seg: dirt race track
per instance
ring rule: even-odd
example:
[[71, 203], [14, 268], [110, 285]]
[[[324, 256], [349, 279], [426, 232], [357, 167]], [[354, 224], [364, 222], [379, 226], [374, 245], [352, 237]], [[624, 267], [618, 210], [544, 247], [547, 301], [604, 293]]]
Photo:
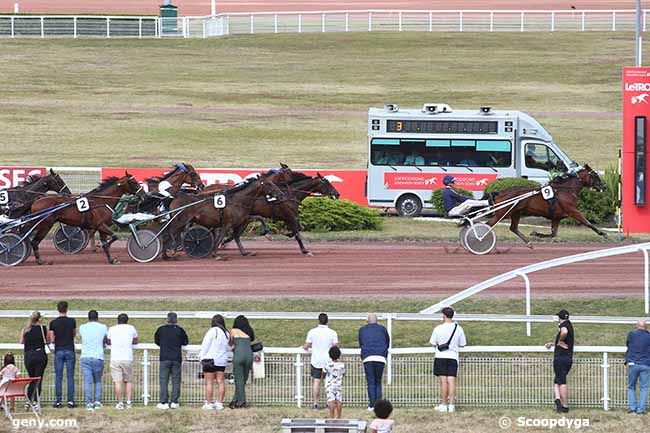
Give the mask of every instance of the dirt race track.
[[[599, 249], [619, 244], [538, 244], [532, 252], [519, 244], [498, 244], [504, 253], [479, 257], [460, 251], [455, 243], [312, 243], [313, 257], [302, 257], [294, 242], [266, 241], [247, 242], [246, 246], [258, 254], [254, 257], [241, 257], [237, 250], [231, 248], [223, 252], [226, 261], [196, 260], [183, 257], [174, 262], [157, 261], [147, 264], [135, 264], [128, 256], [123, 242], [115, 244], [114, 253], [123, 263], [116, 266], [107, 265], [102, 254], [87, 251], [77, 256], [60, 256], [46, 240], [42, 249], [45, 259], [54, 261], [53, 266], [37, 266], [32, 259], [18, 267], [0, 269], [0, 297], [61, 297], [90, 298], [235, 296], [429, 296], [449, 295], [503, 272], [547, 259]], [[563, 295], [578, 296], [643, 296], [643, 260], [641, 253], [596, 260], [535, 273], [530, 276], [534, 297]], [[523, 282], [518, 279], [486, 291], [486, 295], [523, 295]]]

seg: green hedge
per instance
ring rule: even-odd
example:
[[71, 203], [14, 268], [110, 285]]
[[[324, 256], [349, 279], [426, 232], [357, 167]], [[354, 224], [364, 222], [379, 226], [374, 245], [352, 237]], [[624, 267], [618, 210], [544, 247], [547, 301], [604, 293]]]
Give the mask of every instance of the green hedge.
[[314, 231], [318, 232], [333, 231], [372, 230], [381, 230], [383, 221], [378, 210], [365, 207], [348, 200], [334, 200], [323, 197], [312, 197], [304, 200], [300, 206], [300, 221], [302, 226], [305, 231]]
[[[444, 206], [442, 196], [443, 188], [437, 189], [432, 192], [431, 200], [433, 208], [437, 215], [447, 216], [447, 212]], [[473, 193], [467, 190], [459, 188], [453, 188], [458, 194], [472, 198], [473, 198]]]
[[496, 179], [488, 183], [485, 189], [485, 193], [490, 193], [499, 192], [511, 188], [518, 187], [537, 188], [541, 186], [538, 182], [522, 178], [499, 178], [501, 179]]

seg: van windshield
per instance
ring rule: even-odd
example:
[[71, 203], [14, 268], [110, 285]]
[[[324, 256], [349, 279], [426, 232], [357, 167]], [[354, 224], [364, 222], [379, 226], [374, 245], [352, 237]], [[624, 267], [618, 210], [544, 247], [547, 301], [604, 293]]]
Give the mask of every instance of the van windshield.
[[547, 171], [567, 171], [567, 167], [554, 151], [544, 144], [538, 143], [530, 143], [526, 145], [525, 160], [526, 167], [529, 168], [539, 169]]

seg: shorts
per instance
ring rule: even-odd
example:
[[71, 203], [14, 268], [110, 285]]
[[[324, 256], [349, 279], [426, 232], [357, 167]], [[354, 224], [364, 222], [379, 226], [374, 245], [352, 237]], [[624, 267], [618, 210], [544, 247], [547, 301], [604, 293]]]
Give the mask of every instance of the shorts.
[[133, 361], [110, 361], [110, 368], [111, 376], [114, 382], [131, 382], [133, 375]]
[[218, 366], [214, 365], [212, 366], [208, 366], [210, 367], [203, 366], [203, 372], [206, 373], [225, 372], [226, 366]]
[[314, 379], [322, 379], [323, 375], [323, 369], [321, 368], [317, 368], [313, 366], [311, 366], [311, 377]]
[[555, 376], [554, 380], [554, 384], [561, 385], [567, 385], [567, 376], [572, 366], [572, 358], [566, 357], [558, 357], [553, 360], [553, 367]]
[[337, 401], [342, 401], [342, 388], [340, 387], [328, 387], [330, 388], [326, 389], [327, 399], [328, 402]]
[[438, 376], [457, 377], [458, 363], [455, 359], [437, 358], [434, 361], [434, 375]]

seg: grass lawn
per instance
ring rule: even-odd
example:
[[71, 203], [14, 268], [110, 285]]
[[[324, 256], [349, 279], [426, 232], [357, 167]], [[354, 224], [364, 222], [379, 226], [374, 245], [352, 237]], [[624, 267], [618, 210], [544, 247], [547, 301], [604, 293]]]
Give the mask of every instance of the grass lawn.
[[[270, 312], [275, 311], [318, 312], [322, 311], [343, 312], [417, 312], [440, 300], [435, 298], [392, 298], [370, 299], [355, 297], [335, 300], [302, 298], [283, 299], [277, 298], [249, 300], [241, 300], [230, 298], [218, 298], [187, 300], [99, 300], [69, 300], [71, 310], [86, 311], [90, 309], [126, 311], [154, 310], [159, 311], [259, 311]], [[525, 336], [525, 324], [464, 322], [469, 345], [540, 345], [553, 338], [557, 329], [555, 324], [533, 324], [531, 337]], [[533, 304], [532, 314], [552, 315], [567, 305], [573, 315], [643, 316], [643, 303], [641, 298], [622, 297], [615, 298], [537, 299]], [[268, 347], [299, 347], [303, 342], [308, 330], [316, 325], [316, 321], [282, 320], [253, 320], [252, 324], [259, 338]], [[624, 325], [577, 325], [576, 326], [576, 345], [624, 345], [627, 332], [632, 327]], [[483, 296], [465, 300], [455, 306], [460, 313], [499, 313], [524, 314], [524, 299]], [[393, 326], [393, 347], [418, 347], [427, 346], [434, 322], [394, 321]], [[333, 321], [330, 326], [338, 332], [342, 347], [358, 347], [357, 332], [363, 321]], [[17, 342], [19, 333], [28, 318], [22, 319], [4, 319], [0, 321], [0, 342]], [[186, 319], [179, 322], [187, 330], [191, 344], [200, 344], [210, 320]], [[141, 342], [152, 343], [155, 330], [164, 320], [130, 320], [138, 330]], [[16, 300], [12, 302], [12, 309], [27, 310], [54, 310], [57, 299], [47, 300]], [[116, 322], [114, 318], [105, 322], [110, 326]], [[78, 319], [78, 324], [85, 323], [85, 319]]]
[[[76, 418], [78, 430], [70, 429], [66, 431], [109, 433], [279, 433], [281, 419], [287, 417], [326, 417], [326, 412], [322, 410], [316, 413], [308, 409], [288, 408], [254, 408], [243, 410], [206, 413], [195, 407], [163, 412], [150, 408], [137, 408], [124, 412], [119, 412], [111, 408], [106, 408], [92, 414], [81, 409], [71, 410], [45, 409], [43, 419], [47, 421], [51, 419]], [[430, 409], [396, 409], [391, 417], [395, 423], [393, 431], [397, 433], [417, 433], [442, 431], [452, 433], [477, 433], [517, 432], [536, 433], [549, 431], [549, 427], [517, 427], [518, 417], [533, 419], [562, 419], [561, 415], [553, 413], [550, 408], [518, 409], [487, 409], [459, 408], [456, 414], [441, 414]], [[647, 433], [647, 416], [630, 415], [621, 410], [611, 411], [577, 409], [564, 417], [581, 420], [582, 430], [597, 433], [622, 432], [631, 433]], [[372, 417], [366, 410], [348, 409], [344, 407], [343, 417], [371, 421]], [[514, 425], [508, 429], [499, 428], [499, 420], [505, 416], [509, 417]], [[8, 431], [12, 431], [8, 420], [3, 420], [0, 429], [6, 427]], [[22, 429], [18, 431], [53, 431], [57, 430]], [[555, 427], [556, 430], [567, 431], [566, 427]]]
[[533, 112], [572, 157], [602, 170], [615, 161], [620, 143], [620, 81], [622, 65], [633, 65], [634, 39], [632, 33], [452, 33], [371, 33], [244, 36], [202, 40], [4, 40], [0, 60], [4, 92], [0, 107], [0, 148], [4, 164], [87, 166], [168, 166], [171, 161], [184, 160], [199, 166], [262, 166], [283, 161], [297, 167], [363, 169], [367, 160], [367, 108], [394, 101], [404, 107], [418, 107], [425, 102], [448, 102], [452, 107], [469, 108], [484, 105]]

